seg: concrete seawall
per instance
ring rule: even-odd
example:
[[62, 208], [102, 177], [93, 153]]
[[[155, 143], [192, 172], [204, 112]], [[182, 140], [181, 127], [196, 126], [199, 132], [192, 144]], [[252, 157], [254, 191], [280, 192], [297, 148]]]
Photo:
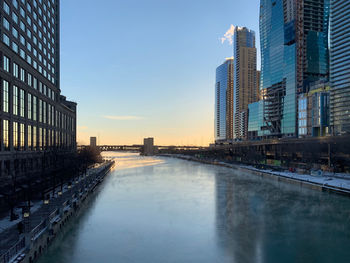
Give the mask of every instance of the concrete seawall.
[[43, 204], [41, 208], [37, 212], [32, 215], [28, 214], [22, 221], [24, 228], [24, 233], [19, 235], [17, 239], [0, 257], [0, 263], [34, 263], [42, 255], [58, 234], [64, 230], [68, 222], [72, 219], [74, 220], [84, 209], [96, 188], [104, 179], [104, 178], [114, 164], [112, 161], [103, 164], [77, 179], [68, 189], [55, 198]]
[[257, 176], [271, 179], [292, 184], [297, 185], [301, 187], [307, 187], [307, 188], [320, 191], [331, 192], [348, 196], [350, 196], [350, 187], [340, 187], [335, 185], [331, 185], [323, 183], [314, 182], [309, 180], [288, 176], [275, 173], [263, 170], [260, 170], [253, 167], [249, 167], [237, 164], [232, 164], [223, 162], [219, 162], [211, 160], [205, 160], [190, 156], [177, 155], [169, 154], [164, 154], [159, 156], [176, 158], [185, 160], [190, 161], [198, 162], [211, 165], [216, 165], [224, 167], [231, 168], [244, 172], [248, 172]]

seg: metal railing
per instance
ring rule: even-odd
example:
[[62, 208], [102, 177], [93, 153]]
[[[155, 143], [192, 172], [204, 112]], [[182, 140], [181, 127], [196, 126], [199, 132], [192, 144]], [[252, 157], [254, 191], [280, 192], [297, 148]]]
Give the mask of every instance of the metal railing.
[[25, 247], [25, 239], [23, 236], [18, 242], [0, 257], [0, 263], [8, 263], [22, 251]]
[[59, 213], [58, 209], [55, 209], [49, 216], [49, 221], [51, 222]]
[[36, 240], [41, 233], [46, 227], [46, 221], [43, 221], [31, 231], [31, 239], [32, 241]]

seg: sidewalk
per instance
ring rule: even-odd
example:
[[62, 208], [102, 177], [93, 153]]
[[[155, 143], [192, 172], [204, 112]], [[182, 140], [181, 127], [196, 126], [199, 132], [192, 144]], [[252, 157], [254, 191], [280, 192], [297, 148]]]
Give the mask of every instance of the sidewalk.
[[[82, 187], [82, 183], [86, 183], [86, 179], [91, 175], [97, 175], [106, 167], [105, 163], [96, 167], [89, 169], [85, 175], [80, 176], [77, 183], [74, 182], [71, 189], [68, 189], [68, 184], [64, 185], [61, 197], [56, 192], [55, 196], [50, 195], [50, 201], [48, 205], [44, 205], [42, 201], [34, 201], [30, 213], [30, 229], [31, 231], [41, 224], [45, 220], [58, 208], [62, 206], [65, 201], [71, 199], [73, 194], [79, 194], [78, 190]], [[19, 240], [20, 236], [17, 225], [23, 220], [21, 213], [21, 209], [17, 208], [15, 213], [20, 214], [20, 218], [14, 221], [10, 221], [8, 216], [0, 220], [0, 255], [2, 255], [12, 247]]]

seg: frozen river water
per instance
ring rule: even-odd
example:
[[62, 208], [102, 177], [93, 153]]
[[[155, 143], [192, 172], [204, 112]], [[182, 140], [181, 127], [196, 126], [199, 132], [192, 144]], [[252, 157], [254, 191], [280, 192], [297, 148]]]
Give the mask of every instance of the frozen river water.
[[117, 158], [117, 166], [108, 176], [82, 215], [70, 224], [66, 232], [60, 235], [39, 262], [44, 263], [131, 263], [139, 262], [160, 263], [266, 262], [350, 262], [350, 198], [332, 194], [324, 193], [255, 176], [248, 173], [243, 174], [231, 169], [168, 158], [150, 157], [142, 157], [129, 153], [104, 153]]

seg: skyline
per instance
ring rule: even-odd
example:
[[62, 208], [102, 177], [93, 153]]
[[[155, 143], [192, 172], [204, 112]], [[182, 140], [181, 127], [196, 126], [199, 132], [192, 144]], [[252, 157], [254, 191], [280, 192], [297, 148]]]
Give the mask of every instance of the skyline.
[[[189, 3], [182, 1], [151, 1], [146, 5], [140, 1], [129, 3], [108, 0], [104, 1], [105, 5], [94, 6], [91, 1], [78, 1], [72, 2], [61, 2], [61, 90], [69, 98], [78, 102], [78, 144], [88, 144], [90, 136], [97, 136], [100, 144], [140, 144], [144, 137], [155, 137], [155, 143], [161, 145], [181, 144], [196, 145], [207, 145], [214, 141], [214, 100], [215, 68], [227, 58], [233, 55], [233, 46], [226, 42], [222, 43], [221, 39], [232, 25], [246, 27], [255, 31], [257, 39], [257, 47], [259, 52], [259, 1], [253, 0], [235, 3], [228, 1], [217, 3], [213, 1], [197, 1]], [[78, 21], [75, 16], [78, 8], [83, 16]]]

